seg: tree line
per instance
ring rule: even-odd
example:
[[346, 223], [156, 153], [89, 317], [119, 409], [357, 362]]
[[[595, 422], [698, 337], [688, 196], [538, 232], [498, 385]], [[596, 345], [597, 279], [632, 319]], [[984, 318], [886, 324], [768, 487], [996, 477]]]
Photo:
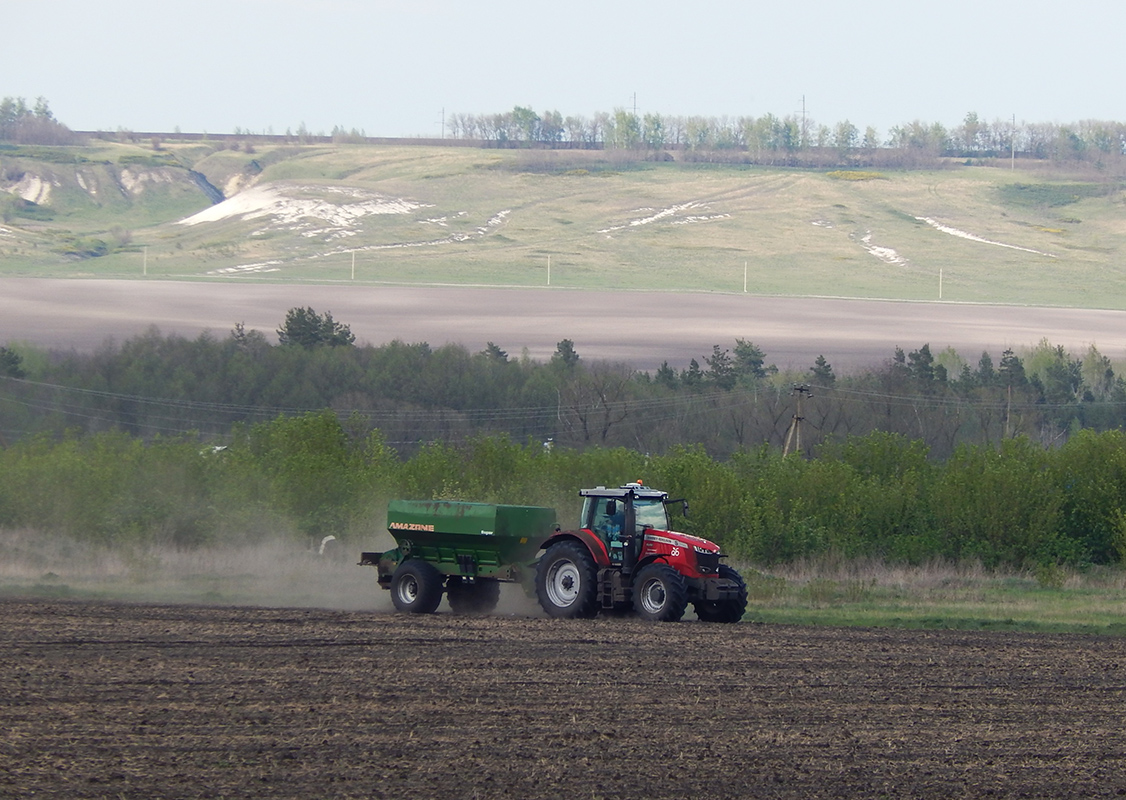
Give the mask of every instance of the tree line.
[[232, 426], [222, 445], [204, 446], [189, 436], [159, 437], [148, 442], [120, 431], [25, 439], [0, 451], [0, 526], [127, 549], [160, 545], [187, 548], [285, 538], [312, 548], [329, 534], [356, 550], [385, 544], [386, 502], [390, 498], [456, 499], [554, 507], [563, 527], [576, 525], [580, 488], [639, 479], [691, 500], [691, 516], [675, 519], [676, 528], [717, 541], [734, 558], [762, 566], [817, 557], [870, 558], [909, 564], [941, 559], [1038, 570], [1051, 577], [1058, 567], [1120, 563], [1126, 551], [1126, 433], [1082, 431], [1058, 448], [1045, 448], [1022, 436], [994, 446], [963, 444], [946, 460], [934, 461], [922, 440], [878, 431], [828, 442], [813, 459], [785, 456], [769, 444], [740, 449], [724, 460], [711, 457], [699, 446], [677, 446], [661, 456], [626, 447], [545, 448], [534, 442], [518, 443], [505, 435], [479, 436], [454, 444], [431, 441], [404, 460], [387, 442], [382, 432], [325, 411]]
[[407, 457], [430, 442], [458, 443], [482, 435], [500, 435], [560, 448], [626, 447], [661, 455], [679, 446], [699, 446], [721, 460], [742, 449], [800, 441], [802, 454], [813, 455], [825, 442], [881, 431], [923, 441], [933, 459], [948, 459], [962, 443], [992, 446], [1023, 436], [1046, 447], [1062, 444], [1082, 429], [1109, 430], [1126, 424], [1126, 383], [1096, 346], [1078, 355], [1045, 340], [1027, 352], [965, 358], [950, 348], [934, 353], [928, 343], [909, 350], [897, 347], [883, 363], [840, 376], [823, 354], [804, 370], [779, 371], [755, 342], [741, 338], [677, 369], [666, 361], [654, 372], [636, 370], [626, 363], [585, 359], [574, 341], [563, 338], [547, 361], [512, 355], [492, 341], [476, 353], [457, 343], [433, 347], [426, 342], [356, 345], [349, 326], [311, 308], [291, 309], [272, 340], [239, 324], [225, 337], [204, 333], [193, 340], [155, 330], [86, 353], [45, 351], [25, 345], [0, 348], [0, 445], [37, 435], [118, 430], [143, 438], [194, 433], [203, 440], [223, 439], [231, 425], [326, 409], [383, 434], [388, 444]]
[[1025, 158], [1063, 162], [1085, 162], [1104, 168], [1119, 164], [1126, 153], [1126, 123], [1090, 120], [1067, 124], [1017, 122], [999, 119], [988, 121], [971, 112], [953, 129], [940, 123], [915, 120], [894, 126], [883, 136], [872, 126], [859, 127], [847, 119], [828, 126], [797, 114], [723, 117], [640, 114], [625, 109], [564, 117], [554, 109], [537, 114], [531, 108], [517, 106], [511, 111], [489, 114], [454, 113], [447, 120], [447, 132], [453, 138], [502, 143], [579, 146], [638, 151], [683, 150], [688, 158], [771, 164], [823, 166], [836, 165], [884, 165], [921, 166], [926, 161], [946, 157], [969, 159]]

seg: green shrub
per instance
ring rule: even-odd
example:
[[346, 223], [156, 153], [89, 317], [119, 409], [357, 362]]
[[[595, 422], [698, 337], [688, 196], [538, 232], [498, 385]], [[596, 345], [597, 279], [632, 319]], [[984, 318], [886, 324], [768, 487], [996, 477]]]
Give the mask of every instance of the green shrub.
[[1126, 508], [1126, 433], [1114, 430], [1099, 434], [1089, 430], [1081, 430], [1061, 448], [1051, 454], [1052, 481], [1062, 494], [1059, 534], [1077, 548], [1083, 560], [1099, 563], [1108, 563], [1122, 558], [1116, 542], [1119, 533], [1122, 510]]
[[1046, 451], [1024, 438], [1003, 441], [999, 451], [983, 446], [961, 446], [944, 466], [934, 488], [933, 511], [942, 538], [940, 556], [955, 560], [979, 559], [989, 568], [1005, 564], [1020, 566], [1054, 560], [1074, 560], [1073, 548], [1060, 535], [1063, 494], [1053, 482]]

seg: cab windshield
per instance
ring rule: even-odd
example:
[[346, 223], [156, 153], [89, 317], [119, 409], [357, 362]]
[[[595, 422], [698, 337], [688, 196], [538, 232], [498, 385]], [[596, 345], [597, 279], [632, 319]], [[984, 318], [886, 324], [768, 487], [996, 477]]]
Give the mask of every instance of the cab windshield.
[[638, 528], [654, 528], [660, 530], [669, 530], [669, 522], [664, 503], [659, 499], [647, 499], [639, 498], [634, 500], [635, 522]]

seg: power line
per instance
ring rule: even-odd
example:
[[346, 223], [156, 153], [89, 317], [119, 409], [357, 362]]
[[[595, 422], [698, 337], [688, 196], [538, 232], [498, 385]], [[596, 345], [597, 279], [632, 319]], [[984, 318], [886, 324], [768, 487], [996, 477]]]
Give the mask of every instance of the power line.
[[[765, 397], [780, 401], [784, 390], [774, 386], [670, 394], [665, 396], [615, 399], [573, 397], [550, 405], [474, 408], [310, 408], [271, 406], [164, 398], [76, 387], [0, 376], [0, 388], [22, 386], [52, 395], [31, 397], [0, 394], [0, 399], [43, 414], [56, 414], [109, 427], [125, 424], [133, 428], [171, 434], [223, 433], [228, 425], [240, 419], [263, 420], [332, 410], [342, 420], [357, 416], [373, 427], [420, 434], [403, 445], [434, 437], [435, 428], [444, 428], [443, 435], [453, 435], [458, 428], [502, 427], [520, 435], [553, 436], [561, 425], [572, 428], [576, 418], [609, 414], [642, 417], [647, 425], [758, 406]], [[814, 385], [821, 400], [849, 405], [873, 405], [916, 409], [923, 408], [986, 412], [1075, 410], [1076, 403], [1010, 402], [1005, 396], [992, 399], [943, 394], [899, 394], [883, 391]], [[92, 407], [81, 399], [135, 404], [143, 410], [127, 409], [125, 421], [120, 410]], [[1081, 404], [1088, 408], [1126, 408], [1123, 401], [1094, 401]]]

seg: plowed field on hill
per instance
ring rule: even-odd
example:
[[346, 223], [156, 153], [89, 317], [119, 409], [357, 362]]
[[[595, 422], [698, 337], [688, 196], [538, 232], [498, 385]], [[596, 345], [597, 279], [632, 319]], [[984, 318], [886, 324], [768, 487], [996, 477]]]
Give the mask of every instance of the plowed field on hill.
[[565, 621], [525, 617], [413, 616], [310, 610], [0, 601], [0, 797], [223, 797], [664, 798], [954, 796], [1088, 797], [1126, 794], [1126, 737], [1121, 729], [1126, 687], [1126, 639], [1075, 636], [818, 628], [755, 625], [649, 624], [630, 618]]
[[247, 331], [260, 330], [272, 341], [289, 308], [310, 306], [348, 324], [360, 344], [382, 345], [396, 339], [404, 342], [461, 343], [474, 353], [491, 340], [516, 357], [526, 347], [530, 358], [548, 361], [562, 338], [570, 338], [583, 359], [623, 361], [640, 370], [655, 370], [665, 361], [679, 370], [705, 358], [716, 344], [729, 349], [739, 337], [751, 340], [782, 370], [806, 371], [822, 354], [841, 375], [882, 365], [900, 346], [907, 352], [927, 343], [935, 355], [951, 346], [975, 367], [982, 352], [990, 351], [995, 364], [1005, 349], [1033, 348], [1044, 338], [1080, 357], [1092, 343], [1112, 358], [1126, 348], [1126, 311], [1110, 310], [747, 295], [711, 293], [605, 292], [541, 289], [256, 284], [159, 281], [11, 278], [0, 276], [0, 345], [17, 342], [64, 350], [92, 351], [109, 338], [119, 342], [145, 333], [153, 324], [164, 334], [197, 338], [205, 329], [223, 339], [240, 320]]

